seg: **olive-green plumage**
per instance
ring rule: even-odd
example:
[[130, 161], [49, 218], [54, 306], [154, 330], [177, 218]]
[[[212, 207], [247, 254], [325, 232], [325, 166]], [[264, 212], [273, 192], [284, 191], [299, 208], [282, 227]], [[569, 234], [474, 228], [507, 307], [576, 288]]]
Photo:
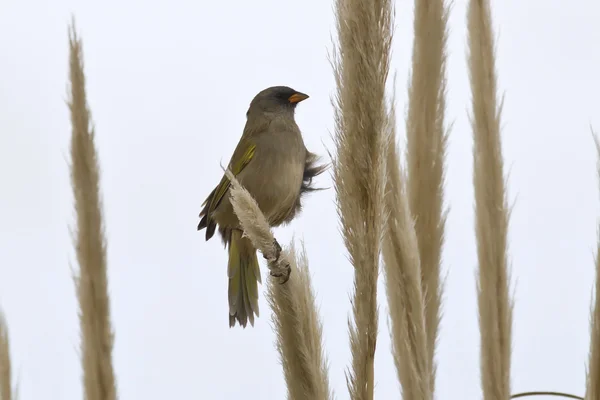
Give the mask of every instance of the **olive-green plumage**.
[[[314, 189], [311, 185], [312, 178], [325, 170], [326, 165], [316, 165], [317, 157], [306, 149], [300, 130], [295, 121], [294, 114], [296, 105], [309, 97], [286, 86], [275, 86], [263, 90], [254, 97], [247, 112], [247, 121], [241, 138], [229, 163], [229, 169], [254, 198], [272, 227], [291, 221], [301, 209], [301, 195]], [[241, 326], [246, 327], [248, 319], [253, 326], [255, 316], [259, 316], [258, 301], [258, 284], [261, 280], [260, 270], [255, 249], [249, 239], [242, 236], [238, 219], [229, 200], [229, 180], [224, 175], [219, 184], [210, 194], [203, 205], [198, 230], [206, 228], [206, 241], [213, 237], [218, 223], [220, 235], [225, 245], [229, 247], [228, 279], [229, 319], [230, 327], [234, 327], [236, 319]]]

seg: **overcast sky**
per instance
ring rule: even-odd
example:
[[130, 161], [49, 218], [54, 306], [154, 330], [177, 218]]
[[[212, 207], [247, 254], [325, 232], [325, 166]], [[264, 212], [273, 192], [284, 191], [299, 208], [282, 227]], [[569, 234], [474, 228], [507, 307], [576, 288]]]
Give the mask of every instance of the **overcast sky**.
[[[107, 230], [112, 317], [116, 334], [114, 361], [121, 399], [283, 399], [286, 393], [262, 286], [260, 297], [261, 316], [253, 329], [228, 328], [226, 253], [218, 239], [207, 242], [196, 230], [201, 203], [216, 184], [241, 134], [248, 104], [257, 92], [271, 85], [289, 85], [312, 96], [298, 107], [297, 118], [309, 150], [324, 155], [332, 147], [333, 117], [330, 97], [336, 89], [327, 55], [334, 34], [333, 3], [321, 0], [191, 1], [146, 1], [2, 0], [0, 14], [0, 303], [8, 319], [15, 376], [20, 382], [20, 400], [81, 398], [77, 305], [69, 265], [76, 266], [68, 229], [74, 218], [67, 160], [71, 124], [66, 105], [68, 44], [67, 27], [73, 12], [83, 41], [89, 103], [96, 125]], [[510, 202], [515, 204], [510, 225], [510, 248], [515, 296], [512, 391], [555, 390], [584, 394], [597, 219], [600, 211], [595, 151], [589, 125], [600, 131], [600, 4], [595, 0], [495, 0], [493, 16], [497, 34], [499, 88], [505, 95], [502, 135]], [[455, 0], [449, 22], [447, 123], [452, 123], [447, 160], [446, 203], [450, 206], [443, 263], [447, 279], [438, 351], [437, 399], [480, 399], [478, 326], [475, 290], [476, 255], [473, 224], [472, 143], [468, 114], [470, 95], [466, 65], [466, 0]], [[322, 318], [332, 385], [339, 399], [347, 399], [344, 372], [350, 362], [347, 328], [353, 274], [340, 236], [333, 189], [308, 195], [303, 214], [288, 227], [275, 231], [281, 243], [304, 239]], [[412, 40], [412, 1], [397, 0], [393, 68], [398, 72], [398, 109], [405, 112]], [[390, 350], [386, 300], [380, 281], [380, 327], [375, 366], [375, 399], [398, 399], [399, 387]], [[321, 187], [332, 184], [329, 174], [317, 179]]]

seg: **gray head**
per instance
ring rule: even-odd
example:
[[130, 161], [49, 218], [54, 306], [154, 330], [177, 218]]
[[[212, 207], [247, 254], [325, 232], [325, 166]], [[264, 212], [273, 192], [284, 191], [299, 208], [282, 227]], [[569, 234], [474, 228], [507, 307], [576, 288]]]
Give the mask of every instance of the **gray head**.
[[286, 86], [274, 86], [263, 90], [256, 95], [252, 101], [246, 115], [256, 112], [260, 113], [271, 112], [283, 112], [287, 111], [293, 113], [298, 103], [308, 98], [309, 96]]

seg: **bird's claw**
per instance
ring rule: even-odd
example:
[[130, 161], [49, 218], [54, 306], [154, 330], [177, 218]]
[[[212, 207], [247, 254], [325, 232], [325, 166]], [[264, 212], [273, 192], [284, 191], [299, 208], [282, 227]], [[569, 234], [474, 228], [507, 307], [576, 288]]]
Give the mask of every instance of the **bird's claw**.
[[281, 246], [275, 238], [274, 242], [275, 252], [275, 257], [278, 261], [281, 254], [282, 248]]
[[280, 283], [280, 284], [284, 284], [290, 279], [291, 271], [291, 267], [289, 263], [286, 263], [284, 266], [280, 267], [275, 270], [270, 270], [270, 274], [272, 277], [281, 278]]
[[271, 254], [264, 254], [263, 252], [263, 258], [267, 260], [268, 261], [278, 261], [281, 254], [282, 248], [281, 246], [276, 239], [275, 239], [273, 243], [274, 249], [275, 247], [275, 252], [272, 259], [269, 259], [271, 258], [267, 256]]
[[263, 257], [268, 261], [270, 265], [276, 265], [271, 269], [270, 274], [272, 277], [281, 278], [280, 283], [283, 284], [289, 280], [291, 272], [291, 268], [290, 264], [286, 262], [285, 265], [278, 265], [279, 263], [282, 250], [281, 246], [275, 238], [273, 244], [274, 250], [274, 254], [263, 254]]

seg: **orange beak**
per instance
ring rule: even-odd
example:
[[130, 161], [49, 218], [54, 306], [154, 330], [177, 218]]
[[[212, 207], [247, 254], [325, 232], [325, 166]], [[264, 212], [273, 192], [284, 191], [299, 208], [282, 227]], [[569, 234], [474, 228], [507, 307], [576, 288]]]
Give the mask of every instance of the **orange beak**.
[[309, 96], [305, 94], [300, 92], [296, 92], [296, 93], [289, 97], [288, 100], [291, 103], [298, 103], [308, 98], [309, 98]]

